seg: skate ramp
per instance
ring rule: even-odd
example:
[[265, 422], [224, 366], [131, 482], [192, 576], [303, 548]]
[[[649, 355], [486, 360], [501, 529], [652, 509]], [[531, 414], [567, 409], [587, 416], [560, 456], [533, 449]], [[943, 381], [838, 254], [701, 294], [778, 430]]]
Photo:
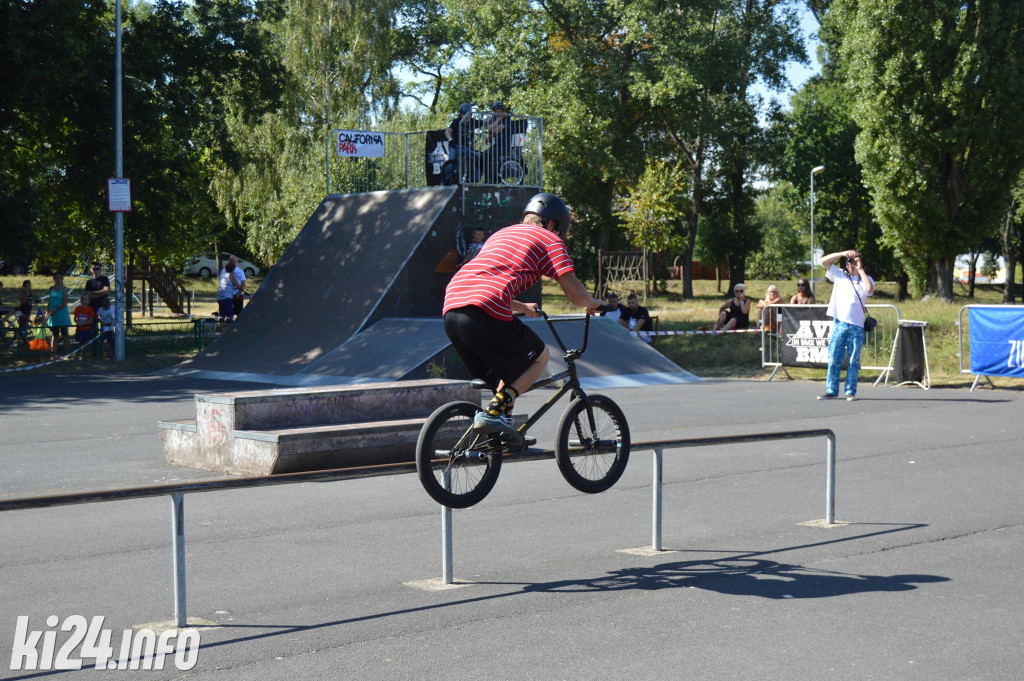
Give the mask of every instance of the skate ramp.
[[433, 271], [451, 245], [451, 240], [438, 238], [438, 232], [453, 233], [457, 219], [452, 209], [445, 210], [455, 193], [455, 186], [331, 196], [325, 198], [248, 303], [242, 314], [217, 340], [195, 358], [176, 367], [175, 373], [202, 373], [213, 378], [243, 378], [247, 373], [257, 380], [296, 374], [337, 348], [370, 323], [384, 316], [439, 316], [447, 277]]
[[[379, 321], [305, 369], [292, 380], [308, 385], [389, 380], [413, 380], [429, 378], [469, 379], [469, 375], [445, 335], [441, 319], [390, 318]], [[591, 389], [694, 382], [700, 380], [671, 361], [611, 320], [598, 317], [592, 319], [588, 347], [582, 358], [576, 363], [584, 389]], [[526, 319], [526, 323], [545, 341], [550, 351], [549, 374], [564, 371], [563, 354], [543, 319]], [[584, 326], [581, 316], [552, 319], [567, 348], [581, 345]]]

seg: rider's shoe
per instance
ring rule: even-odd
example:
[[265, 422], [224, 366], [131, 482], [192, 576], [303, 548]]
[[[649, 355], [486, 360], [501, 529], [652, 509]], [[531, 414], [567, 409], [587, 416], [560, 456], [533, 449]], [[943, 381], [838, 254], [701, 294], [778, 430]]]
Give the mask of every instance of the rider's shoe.
[[473, 429], [478, 432], [487, 433], [494, 433], [504, 435], [514, 439], [521, 437], [515, 428], [513, 419], [504, 415], [491, 415], [484, 411], [480, 411], [475, 415]]
[[524, 442], [524, 447], [530, 447], [536, 445], [537, 441], [537, 437], [528, 435], [523, 436]]

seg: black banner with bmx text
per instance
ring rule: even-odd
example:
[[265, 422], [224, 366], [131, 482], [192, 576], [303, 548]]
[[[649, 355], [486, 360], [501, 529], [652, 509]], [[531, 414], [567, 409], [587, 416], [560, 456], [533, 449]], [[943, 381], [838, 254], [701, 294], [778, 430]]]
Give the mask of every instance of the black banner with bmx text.
[[780, 357], [781, 365], [791, 367], [826, 367], [828, 363], [828, 345], [834, 320], [825, 316], [826, 308], [817, 306], [786, 306], [779, 309], [781, 341]]

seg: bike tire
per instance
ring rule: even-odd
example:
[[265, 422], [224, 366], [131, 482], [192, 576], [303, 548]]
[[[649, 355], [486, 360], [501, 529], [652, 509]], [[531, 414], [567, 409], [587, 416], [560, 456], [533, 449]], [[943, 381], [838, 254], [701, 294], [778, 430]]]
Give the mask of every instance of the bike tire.
[[562, 475], [570, 485], [581, 492], [597, 493], [609, 490], [619, 479], [627, 466], [630, 450], [630, 436], [627, 421], [621, 409], [610, 398], [600, 395], [591, 395], [589, 399], [592, 406], [595, 425], [591, 429], [584, 400], [580, 398], [573, 400], [563, 414], [559, 424], [555, 446], [555, 458]]
[[[418, 476], [425, 490], [438, 503], [451, 508], [467, 508], [482, 501], [495, 485], [500, 471], [503, 453], [501, 444], [496, 436], [476, 434], [472, 429], [473, 418], [479, 410], [478, 406], [469, 402], [453, 402], [438, 408], [424, 423], [417, 442], [416, 463]], [[449, 476], [449, 485], [445, 485], [445, 473]]]
[[513, 160], [504, 160], [499, 167], [499, 176], [503, 185], [513, 186], [522, 184], [523, 180], [525, 174], [521, 165]]

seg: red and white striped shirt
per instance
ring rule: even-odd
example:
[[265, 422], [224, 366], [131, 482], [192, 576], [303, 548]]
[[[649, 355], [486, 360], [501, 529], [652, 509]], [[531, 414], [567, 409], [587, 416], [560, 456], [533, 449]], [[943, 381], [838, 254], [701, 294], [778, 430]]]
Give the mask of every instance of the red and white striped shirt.
[[452, 309], [472, 305], [480, 308], [496, 319], [508, 321], [513, 319], [511, 303], [518, 294], [536, 284], [542, 276], [557, 278], [575, 270], [563, 242], [557, 234], [537, 226], [518, 224], [501, 229], [488, 238], [479, 254], [457, 272], [447, 287], [442, 315]]

